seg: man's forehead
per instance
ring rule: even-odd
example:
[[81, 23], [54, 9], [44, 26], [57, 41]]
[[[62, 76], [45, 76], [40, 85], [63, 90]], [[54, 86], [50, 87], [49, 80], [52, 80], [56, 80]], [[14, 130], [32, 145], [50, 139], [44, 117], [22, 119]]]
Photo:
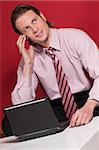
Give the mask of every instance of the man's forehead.
[[38, 14], [36, 14], [33, 10], [29, 10], [23, 13], [23, 14], [18, 17], [18, 19], [21, 18], [28, 17], [32, 17], [30, 16], [34, 17], [32, 16], [38, 16]]
[[17, 27], [21, 26], [19, 25], [24, 26], [24, 23], [29, 23], [27, 22], [31, 20], [31, 18], [35, 18], [33, 17], [38, 16], [33, 10], [28, 10], [28, 11], [21, 15], [16, 19], [16, 27]]

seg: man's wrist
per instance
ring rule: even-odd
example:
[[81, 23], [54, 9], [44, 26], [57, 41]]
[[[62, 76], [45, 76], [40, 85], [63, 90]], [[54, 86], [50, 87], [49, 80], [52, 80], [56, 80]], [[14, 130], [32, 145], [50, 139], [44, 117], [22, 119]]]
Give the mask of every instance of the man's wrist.
[[89, 105], [91, 109], [93, 109], [97, 106], [98, 102], [97, 100], [93, 99], [89, 99], [86, 104], [87, 105]]
[[24, 66], [31, 67], [33, 63], [24, 63]]
[[23, 75], [25, 77], [29, 77], [31, 75], [32, 69], [32, 64], [24, 64]]

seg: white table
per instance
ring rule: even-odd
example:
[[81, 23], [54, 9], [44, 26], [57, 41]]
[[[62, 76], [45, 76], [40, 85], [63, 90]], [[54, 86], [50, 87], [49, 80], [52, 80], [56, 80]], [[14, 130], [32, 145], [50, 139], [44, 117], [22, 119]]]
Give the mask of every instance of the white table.
[[26, 141], [14, 143], [12, 142], [9, 142], [15, 138], [14, 136], [6, 138], [4, 138], [0, 139], [0, 150], [99, 150], [99, 117], [95, 117], [89, 124], [83, 126], [72, 128], [66, 128], [63, 132], [52, 135], [39, 138]]

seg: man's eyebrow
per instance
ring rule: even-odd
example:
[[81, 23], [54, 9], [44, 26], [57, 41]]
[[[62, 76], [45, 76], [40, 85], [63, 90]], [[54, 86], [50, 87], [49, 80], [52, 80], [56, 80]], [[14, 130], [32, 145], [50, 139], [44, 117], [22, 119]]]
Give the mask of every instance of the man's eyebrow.
[[[33, 17], [32, 18], [30, 22], [31, 22], [39, 17], [35, 16]], [[27, 25], [23, 27], [22, 31], [23, 31], [28, 27], [30, 26], [28, 25]]]
[[24, 31], [27, 27], [30, 27], [28, 25], [26, 26], [21, 29], [22, 31], [23, 33]]
[[30, 26], [28, 25], [27, 25], [23, 27], [22, 30], [23, 31], [28, 27]]
[[37, 16], [35, 16], [31, 19], [33, 20], [39, 17]]

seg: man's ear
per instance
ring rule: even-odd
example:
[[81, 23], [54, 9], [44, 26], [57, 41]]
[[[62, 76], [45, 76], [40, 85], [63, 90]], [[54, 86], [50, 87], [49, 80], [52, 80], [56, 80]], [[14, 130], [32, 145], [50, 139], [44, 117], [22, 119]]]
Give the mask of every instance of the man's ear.
[[40, 12], [40, 16], [46, 23], [47, 20], [45, 16], [42, 12]]

